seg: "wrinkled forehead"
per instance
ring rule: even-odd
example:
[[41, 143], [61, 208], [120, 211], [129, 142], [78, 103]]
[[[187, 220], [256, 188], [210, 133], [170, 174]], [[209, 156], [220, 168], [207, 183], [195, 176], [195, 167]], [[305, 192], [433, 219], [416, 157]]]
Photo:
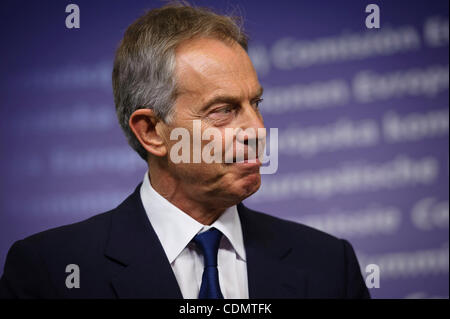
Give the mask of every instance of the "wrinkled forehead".
[[232, 95], [243, 96], [250, 95], [259, 89], [259, 84], [256, 72], [249, 57], [243, 48], [236, 43], [229, 43], [214, 39], [204, 38], [184, 42], [177, 48], [175, 58], [176, 63], [175, 70], [175, 74], [177, 82], [177, 90], [178, 94], [183, 94], [187, 93], [199, 96], [204, 96], [222, 91]]

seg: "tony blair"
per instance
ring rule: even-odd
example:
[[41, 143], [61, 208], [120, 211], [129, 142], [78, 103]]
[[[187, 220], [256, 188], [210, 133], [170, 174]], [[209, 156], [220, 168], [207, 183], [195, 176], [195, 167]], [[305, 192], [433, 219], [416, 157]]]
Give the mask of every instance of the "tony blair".
[[[247, 37], [235, 19], [206, 9], [177, 4], [173, 4], [149, 11], [130, 25], [126, 31], [116, 53], [112, 75], [112, 81], [117, 117], [130, 145], [148, 165], [143, 181], [118, 207], [80, 222], [45, 231], [15, 242], [9, 251], [0, 285], [0, 298], [250, 298], [370, 298], [356, 256], [349, 242], [301, 224], [283, 220], [248, 208], [241, 202], [257, 191], [261, 183], [261, 152], [265, 138], [263, 118], [258, 107], [262, 100], [263, 89], [247, 52]], [[195, 143], [194, 123], [200, 124], [203, 137], [199, 143]], [[191, 143], [180, 145], [180, 140], [173, 137], [175, 129]], [[68, 278], [67, 266], [80, 275], [78, 279]], [[200, 158], [196, 157], [195, 147], [202, 149]]]

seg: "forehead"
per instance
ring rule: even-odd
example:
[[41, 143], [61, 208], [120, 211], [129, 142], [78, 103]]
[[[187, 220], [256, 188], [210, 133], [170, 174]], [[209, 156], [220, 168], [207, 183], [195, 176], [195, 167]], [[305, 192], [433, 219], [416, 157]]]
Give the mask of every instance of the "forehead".
[[201, 38], [192, 40], [186, 41], [177, 48], [175, 57], [176, 61], [175, 74], [177, 78], [178, 93], [181, 95], [185, 94], [196, 95], [197, 97], [207, 98], [207, 95], [225, 93], [243, 97], [253, 94], [260, 87], [255, 70], [245, 50], [238, 43], [225, 43], [219, 40], [207, 38]]

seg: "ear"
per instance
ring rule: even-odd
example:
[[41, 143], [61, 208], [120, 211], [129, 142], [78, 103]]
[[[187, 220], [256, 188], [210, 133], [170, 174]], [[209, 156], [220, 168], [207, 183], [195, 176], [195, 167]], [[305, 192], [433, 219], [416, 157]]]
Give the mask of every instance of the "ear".
[[136, 137], [144, 148], [150, 153], [156, 156], [161, 157], [167, 155], [167, 148], [164, 142], [164, 138], [160, 135], [162, 130], [156, 128], [163, 122], [155, 115], [152, 109], [139, 109], [134, 112], [131, 116], [129, 120], [129, 125]]

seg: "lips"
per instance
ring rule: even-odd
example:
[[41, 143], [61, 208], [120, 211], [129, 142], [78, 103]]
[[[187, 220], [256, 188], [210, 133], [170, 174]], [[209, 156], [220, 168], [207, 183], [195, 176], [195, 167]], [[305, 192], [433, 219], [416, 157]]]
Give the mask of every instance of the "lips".
[[247, 159], [249, 158], [244, 158], [242, 159], [233, 159], [233, 163], [238, 163], [236, 164], [243, 163], [260, 163], [260, 162], [259, 158]]
[[243, 153], [245, 154], [239, 154], [238, 156], [234, 156], [233, 159], [233, 163], [248, 163], [246, 162], [253, 163], [259, 162], [259, 158], [257, 154], [251, 154], [251, 156], [249, 156], [248, 152]]
[[250, 160], [246, 159], [243, 159], [239, 161], [232, 161], [234, 162], [229, 164], [231, 165], [242, 168], [247, 169], [255, 170], [259, 171], [259, 167], [262, 165], [261, 161], [257, 158], [255, 159]]

